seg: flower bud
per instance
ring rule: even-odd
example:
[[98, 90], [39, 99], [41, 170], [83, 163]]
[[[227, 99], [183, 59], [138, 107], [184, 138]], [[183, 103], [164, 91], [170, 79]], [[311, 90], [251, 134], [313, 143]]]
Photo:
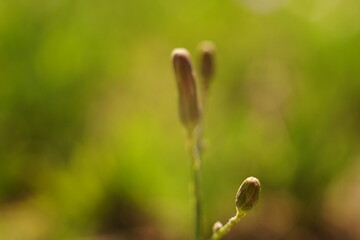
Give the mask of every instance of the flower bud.
[[202, 79], [202, 83], [205, 90], [207, 90], [214, 75], [215, 71], [215, 48], [214, 44], [210, 41], [203, 41], [200, 45], [200, 71]]
[[218, 221], [214, 223], [213, 228], [212, 227], [213, 233], [214, 233], [218, 232], [223, 226], [223, 224], [219, 221]]
[[254, 177], [248, 177], [248, 178], [244, 180], [239, 189], [236, 195], [236, 207], [238, 212], [245, 212], [251, 210], [256, 204], [258, 200], [261, 187], [260, 183], [258, 179]]
[[179, 49], [174, 49], [171, 55], [178, 88], [179, 98], [179, 110], [180, 118], [182, 122], [188, 131], [192, 131], [199, 121], [201, 117], [201, 107], [200, 103], [198, 99], [195, 78], [189, 53], [186, 49], [178, 48]]

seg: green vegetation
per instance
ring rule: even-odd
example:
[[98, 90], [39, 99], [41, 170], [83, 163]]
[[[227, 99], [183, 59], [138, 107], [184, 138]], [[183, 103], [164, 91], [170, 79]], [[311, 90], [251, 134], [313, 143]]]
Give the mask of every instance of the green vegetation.
[[297, 239], [359, 239], [358, 232], [352, 224], [360, 221], [360, 211], [356, 202], [358, 178], [356, 174], [359, 168], [360, 76], [359, 60], [360, 52], [360, 2], [355, 0], [339, 1], [227, 0], [223, 1], [207, 0], [174, 2], [165, 0], [111, 1], [74, 0], [44, 1], [25, 1], [1, 0], [0, 5], [0, 239], [12, 240], [65, 239], [190, 239], [193, 227], [189, 197], [190, 162], [183, 146], [184, 137], [178, 119], [177, 88], [168, 56], [174, 47], [183, 47], [195, 53], [197, 43], [204, 39], [211, 39], [216, 45], [216, 76], [211, 85], [203, 127], [206, 150], [203, 155], [203, 215], [205, 236], [210, 236], [211, 225], [218, 220], [225, 222], [233, 211], [232, 200], [240, 181], [248, 176], [261, 178], [262, 192], [259, 203], [240, 225], [234, 227], [227, 237], [231, 239]]

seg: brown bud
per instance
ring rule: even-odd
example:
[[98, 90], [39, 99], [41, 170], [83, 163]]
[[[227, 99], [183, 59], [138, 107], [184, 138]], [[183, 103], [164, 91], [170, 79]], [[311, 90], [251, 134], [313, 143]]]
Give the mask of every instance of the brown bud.
[[214, 75], [215, 71], [215, 48], [214, 44], [210, 41], [203, 41], [200, 45], [199, 47], [200, 51], [200, 71], [202, 79], [202, 83], [205, 90], [207, 90]]
[[251, 210], [256, 204], [258, 200], [261, 187], [260, 182], [257, 178], [253, 177], [248, 177], [248, 178], [244, 180], [239, 189], [236, 196], [236, 207], [239, 213], [240, 211], [245, 212]]
[[185, 49], [179, 48], [173, 50], [171, 55], [178, 88], [179, 98], [179, 108], [180, 118], [182, 122], [188, 131], [192, 131], [199, 121], [201, 116], [201, 108], [200, 103], [198, 99], [195, 78], [189, 52]]

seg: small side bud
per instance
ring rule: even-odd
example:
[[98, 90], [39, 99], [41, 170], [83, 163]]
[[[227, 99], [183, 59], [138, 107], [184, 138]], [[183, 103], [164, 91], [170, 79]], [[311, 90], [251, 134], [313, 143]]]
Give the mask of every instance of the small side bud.
[[172, 60], [178, 88], [179, 96], [179, 110], [180, 118], [182, 122], [190, 133], [198, 123], [201, 117], [201, 107], [200, 103], [198, 99], [195, 79], [195, 75], [193, 71], [190, 54], [186, 49], [179, 48], [173, 50], [171, 56]]
[[213, 233], [214, 233], [218, 232], [223, 226], [223, 224], [219, 221], [218, 221], [214, 223], [213, 228], [212, 227]]
[[256, 204], [258, 200], [261, 187], [260, 182], [257, 178], [253, 177], [248, 177], [248, 178], [244, 180], [239, 189], [236, 195], [236, 207], [238, 212], [246, 212], [252, 209]]
[[202, 83], [205, 90], [207, 90], [208, 89], [215, 72], [215, 48], [214, 44], [210, 41], [204, 41], [199, 44], [200, 53], [200, 71], [202, 79]]

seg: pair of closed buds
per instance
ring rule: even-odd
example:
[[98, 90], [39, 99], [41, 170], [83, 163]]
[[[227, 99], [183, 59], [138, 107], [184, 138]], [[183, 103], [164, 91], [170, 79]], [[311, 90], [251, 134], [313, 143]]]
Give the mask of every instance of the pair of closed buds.
[[[202, 105], [197, 88], [196, 76], [191, 59], [190, 53], [185, 48], [178, 48], [173, 50], [171, 56], [176, 79], [179, 96], [179, 110], [180, 118], [182, 123], [188, 131], [192, 131], [200, 122], [202, 114]], [[215, 71], [214, 55], [215, 53], [214, 43], [207, 41], [205, 41], [200, 44], [200, 72], [202, 95], [206, 95]]]

